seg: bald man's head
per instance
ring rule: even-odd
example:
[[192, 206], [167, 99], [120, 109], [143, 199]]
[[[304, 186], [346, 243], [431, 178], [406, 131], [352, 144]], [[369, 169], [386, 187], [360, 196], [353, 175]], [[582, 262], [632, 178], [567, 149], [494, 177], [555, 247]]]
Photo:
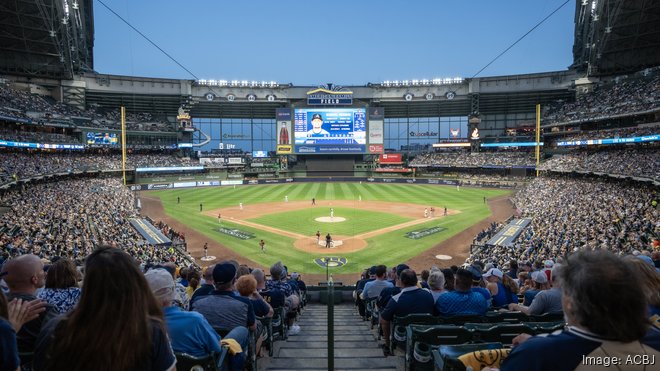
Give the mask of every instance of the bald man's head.
[[45, 283], [45, 273], [43, 269], [43, 262], [35, 255], [30, 254], [17, 257], [6, 262], [3, 267], [3, 273], [7, 272], [4, 279], [12, 293], [23, 293], [34, 294], [37, 288], [43, 287]]

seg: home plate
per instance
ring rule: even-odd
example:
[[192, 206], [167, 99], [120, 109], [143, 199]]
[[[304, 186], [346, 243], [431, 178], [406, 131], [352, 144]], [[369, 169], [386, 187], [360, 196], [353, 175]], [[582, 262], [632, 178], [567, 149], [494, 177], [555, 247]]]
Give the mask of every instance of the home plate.
[[[341, 240], [333, 240], [331, 243], [330, 248], [334, 248], [343, 245], [343, 241]], [[326, 243], [324, 240], [320, 240], [318, 243], [319, 246], [326, 247]]]
[[346, 218], [340, 217], [319, 217], [315, 219], [315, 221], [327, 223], [333, 223], [342, 222], [346, 221]]
[[204, 261], [211, 261], [216, 260], [216, 257], [214, 256], [204, 256], [199, 260]]
[[445, 255], [436, 255], [435, 258], [441, 260], [451, 260], [452, 258], [451, 256]]

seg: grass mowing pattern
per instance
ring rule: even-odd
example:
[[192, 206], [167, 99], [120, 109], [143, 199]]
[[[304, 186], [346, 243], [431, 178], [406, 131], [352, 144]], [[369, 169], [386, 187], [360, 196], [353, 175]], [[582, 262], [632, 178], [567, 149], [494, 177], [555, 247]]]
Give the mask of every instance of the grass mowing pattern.
[[[283, 201], [286, 195], [290, 201], [311, 201], [313, 196], [318, 200], [357, 200], [360, 195], [363, 201], [376, 200], [419, 204], [421, 208], [432, 205], [460, 210], [459, 214], [438, 219], [367, 239], [369, 246], [361, 251], [342, 254], [349, 261], [342, 268], [332, 268], [336, 274], [355, 273], [375, 263], [390, 266], [398, 264], [411, 258], [489, 216], [490, 212], [483, 199], [502, 195], [511, 192], [506, 190], [481, 189], [463, 187], [458, 191], [451, 186], [402, 184], [344, 183], [295, 183], [290, 184], [174, 189], [149, 192], [150, 196], [160, 197], [166, 213], [212, 239], [262, 265], [269, 266], [281, 259], [293, 271], [309, 273], [325, 273], [324, 269], [316, 265], [312, 260], [325, 255], [323, 250], [316, 253], [305, 253], [293, 247], [293, 239], [252, 228], [223, 221], [223, 226], [237, 228], [255, 233], [257, 238], [249, 240], [241, 240], [217, 232], [218, 219], [199, 214], [199, 204], [203, 203], [205, 210], [236, 206], [241, 202], [247, 207], [257, 209], [262, 202]], [[417, 240], [404, 238], [406, 232], [440, 225], [448, 230]], [[266, 242], [267, 252], [261, 253], [257, 242], [263, 238]], [[181, 197], [181, 203], [177, 205], [176, 198]], [[441, 215], [441, 209], [437, 208], [436, 215]], [[335, 215], [340, 216], [336, 208]]]
[[388, 227], [406, 222], [413, 219], [396, 215], [353, 208], [334, 208], [334, 216], [346, 218], [345, 222], [333, 223], [318, 222], [314, 220], [319, 217], [329, 217], [329, 211], [330, 207], [322, 206], [324, 207], [310, 207], [309, 209], [285, 212], [248, 219], [249, 221], [301, 234], [307, 236], [313, 236], [318, 229], [324, 237], [328, 232], [332, 235], [337, 235], [352, 236], [366, 232]]

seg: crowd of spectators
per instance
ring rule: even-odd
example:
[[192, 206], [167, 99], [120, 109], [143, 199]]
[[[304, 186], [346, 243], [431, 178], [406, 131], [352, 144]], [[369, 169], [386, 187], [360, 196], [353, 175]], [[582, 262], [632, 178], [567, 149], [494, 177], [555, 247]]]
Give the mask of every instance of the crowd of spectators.
[[575, 102], [568, 102], [560, 101], [546, 108], [542, 116], [542, 125], [575, 121], [581, 121], [607, 117], [624, 114], [630, 114], [660, 109], [660, 74], [657, 70], [653, 76], [636, 78], [622, 79], [597, 85], [591, 92], [578, 95]]
[[653, 126], [637, 127], [611, 129], [601, 130], [581, 131], [556, 138], [556, 141], [571, 141], [595, 139], [618, 138], [636, 137], [656, 134], [660, 134], [660, 125]]
[[[119, 109], [107, 110], [97, 107], [88, 107], [84, 112], [73, 107], [46, 97], [0, 84], [0, 115], [12, 118], [27, 120], [38, 123], [44, 123], [54, 119], [70, 123], [77, 126], [112, 129], [121, 129], [120, 114]], [[150, 113], [136, 113], [128, 112], [126, 116], [127, 129], [145, 131], [172, 131], [174, 126], [165, 119], [156, 117]]]
[[441, 167], [473, 167], [496, 166], [510, 167], [513, 166], [535, 166], [536, 161], [532, 152], [480, 152], [474, 153], [460, 151], [462, 152], [438, 152], [422, 154], [418, 155], [410, 162], [410, 166]]
[[11, 210], [0, 216], [0, 249], [11, 257], [27, 254], [34, 254], [47, 260], [59, 255], [80, 262], [98, 246], [109, 243], [120, 246], [142, 263], [153, 261], [171, 261], [180, 262], [185, 257], [176, 250], [154, 247], [147, 244], [129, 223], [129, 218], [139, 217], [134, 196], [118, 179], [97, 179], [83, 178], [23, 186], [4, 193], [0, 198], [0, 203]]
[[590, 150], [575, 150], [570, 153], [555, 155], [540, 165], [539, 170], [576, 171], [594, 172], [639, 177], [656, 178], [660, 176], [660, 147], [641, 147], [637, 148], [615, 149], [604, 149], [596, 151]]
[[557, 177], [541, 177], [533, 180], [518, 192], [513, 199], [521, 217], [531, 218], [532, 222], [511, 247], [497, 246], [487, 246], [471, 254], [467, 262], [480, 260], [494, 263], [501, 266], [510, 261], [530, 261], [554, 259], [576, 251], [602, 249], [609, 250], [619, 254], [632, 254], [650, 250], [660, 235], [660, 211], [656, 208], [659, 195], [656, 187], [633, 182], [586, 178], [580, 179]]
[[[486, 371], [578, 369], [585, 356], [612, 353], [621, 357], [639, 354], [660, 354], [660, 336], [658, 320], [660, 313], [660, 251], [621, 256], [605, 249], [594, 250], [584, 249], [568, 256], [542, 261], [512, 260], [504, 265], [489, 260], [475, 260], [462, 266], [440, 269], [435, 266], [417, 273], [404, 263], [390, 269], [382, 265], [374, 266], [364, 271], [356, 286], [354, 296], [360, 315], [379, 325], [378, 333], [382, 335], [384, 356], [396, 354], [397, 346], [404, 348], [407, 366], [416, 362], [429, 363], [429, 358], [418, 343], [429, 342], [431, 347], [444, 344], [442, 327], [446, 327], [447, 338], [460, 328], [473, 328], [474, 323], [488, 322], [489, 330], [500, 334], [500, 350], [484, 343], [481, 349], [477, 341], [469, 344], [470, 350], [446, 349], [448, 354], [455, 353], [459, 363], [470, 369]], [[543, 320], [551, 329], [534, 337], [515, 328]], [[414, 340], [415, 332], [425, 332], [430, 323], [438, 324], [432, 336], [437, 336], [437, 344], [419, 334]], [[593, 285], [616, 286], [615, 293], [604, 295]], [[501, 335], [508, 331], [516, 331], [517, 336], [508, 339]], [[430, 316], [440, 317], [432, 321]]]
[[[300, 331], [299, 325], [285, 326], [285, 320], [293, 324], [305, 302], [307, 287], [298, 272], [289, 274], [281, 261], [270, 267], [271, 279], [267, 280], [263, 271], [229, 260], [205, 267], [202, 272], [193, 266], [178, 265], [166, 259], [157, 259], [141, 265], [141, 258], [117, 243], [118, 248], [107, 245], [98, 246], [83, 260], [58, 255], [46, 263], [36, 254], [29, 252], [5, 261], [0, 268], [3, 286], [0, 292], [0, 343], [3, 347], [0, 369], [14, 370], [19, 368], [40, 370], [61, 369], [84, 370], [93, 364], [98, 370], [141, 369], [175, 370], [175, 354], [180, 353], [195, 357], [203, 357], [228, 350], [226, 366], [233, 371], [244, 371], [246, 361], [259, 355], [263, 342], [267, 337], [272, 348], [273, 336], [260, 319], [278, 321], [290, 337]], [[98, 331], [106, 335], [116, 334], [112, 345], [98, 338]], [[131, 321], [130, 330], [125, 327], [125, 320]]]
[[0, 130], [0, 139], [5, 140], [22, 142], [43, 143], [64, 143], [77, 144], [81, 142], [78, 138], [64, 134], [58, 133], [51, 133], [40, 131], [12, 130], [2, 127]]
[[[29, 177], [34, 175], [60, 173], [72, 171], [97, 170], [118, 170], [122, 169], [121, 156], [118, 152], [95, 151], [73, 152], [56, 152], [20, 151], [0, 151], [0, 182]], [[193, 161], [189, 158], [181, 158], [165, 151], [154, 153], [131, 153], [127, 155], [127, 168], [132, 169], [138, 167], [161, 167], [184, 166], [194, 166]]]

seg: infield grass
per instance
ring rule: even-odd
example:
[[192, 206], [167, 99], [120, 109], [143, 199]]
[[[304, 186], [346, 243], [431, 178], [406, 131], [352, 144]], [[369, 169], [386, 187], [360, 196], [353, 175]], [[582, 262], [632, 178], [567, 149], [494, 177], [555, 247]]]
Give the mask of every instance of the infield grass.
[[351, 236], [403, 223], [413, 219], [397, 215], [354, 208], [346, 208], [334, 207], [334, 217], [344, 217], [346, 221], [335, 223], [317, 222], [315, 219], [319, 217], [329, 217], [329, 207], [315, 207], [307, 209], [266, 215], [247, 220], [256, 223], [271, 226], [276, 228], [293, 232], [308, 236], [313, 236], [319, 230], [325, 237], [325, 234]]
[[[325, 269], [315, 264], [313, 259], [325, 256], [336, 256], [321, 250], [317, 252], [304, 252], [293, 247], [294, 239], [277, 234], [266, 232], [258, 229], [223, 221], [223, 227], [231, 227], [255, 233], [256, 239], [242, 240], [217, 232], [218, 222], [216, 218], [199, 213], [199, 204], [203, 203], [204, 211], [237, 205], [241, 203], [255, 207], [264, 202], [283, 201], [286, 195], [290, 201], [309, 201], [314, 197], [318, 200], [357, 200], [359, 196], [364, 201], [375, 200], [419, 204], [422, 209], [426, 205], [443, 205], [450, 209], [461, 210], [459, 214], [433, 219], [425, 223], [383, 234], [367, 239], [368, 247], [357, 252], [340, 254], [348, 260], [346, 265], [332, 270], [338, 274], [355, 273], [368, 266], [379, 264], [390, 266], [404, 262], [489, 216], [490, 212], [482, 197], [489, 198], [507, 194], [508, 190], [484, 189], [463, 187], [458, 191], [451, 186], [403, 184], [343, 183], [295, 183], [272, 185], [254, 185], [177, 189], [153, 191], [148, 195], [160, 198], [167, 214], [201, 233], [209, 238], [262, 265], [269, 266], [281, 259], [292, 271], [311, 273], [325, 273]], [[315, 225], [314, 217], [329, 216], [327, 208], [319, 208], [320, 215], [305, 210], [280, 213], [254, 218], [253, 222], [312, 236], [317, 230], [326, 231], [331, 223], [323, 223], [323, 230]], [[383, 228], [388, 225], [377, 223], [375, 216], [357, 216], [353, 222], [336, 223], [337, 228], [346, 228], [365, 231]], [[405, 238], [405, 232], [439, 226], [447, 229], [439, 233], [416, 240]], [[384, 213], [383, 222], [397, 224], [405, 222], [408, 218]], [[258, 245], [260, 238], [266, 241], [266, 253], [261, 252]], [[347, 217], [339, 208], [335, 208], [335, 216]], [[338, 234], [351, 235], [347, 232], [333, 232]], [[177, 205], [178, 196], [182, 201]], [[310, 225], [308, 229], [301, 225]]]

